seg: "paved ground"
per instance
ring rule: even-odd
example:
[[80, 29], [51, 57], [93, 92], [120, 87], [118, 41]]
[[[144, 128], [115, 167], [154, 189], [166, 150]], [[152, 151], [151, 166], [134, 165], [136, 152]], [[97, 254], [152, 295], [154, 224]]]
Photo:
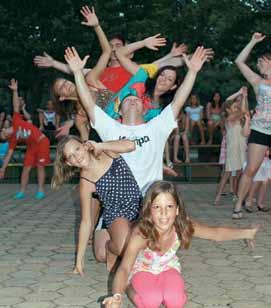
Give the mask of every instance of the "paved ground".
[[[35, 186], [29, 186], [29, 197], [19, 202], [12, 199], [17, 185], [1, 184], [0, 190], [0, 307], [24, 308], [99, 307], [101, 298], [108, 293], [108, 276], [104, 265], [96, 263], [90, 250], [87, 252], [86, 267], [87, 275], [83, 278], [71, 274], [74, 260], [74, 250], [79, 217], [78, 206], [74, 197], [76, 194], [70, 185], [58, 192], [50, 192], [45, 200], [38, 202], [33, 200]], [[258, 234], [256, 251], [251, 252], [242, 241], [218, 243], [194, 239], [190, 250], [181, 252], [183, 272], [189, 297], [187, 308], [213, 307], [220, 308], [271, 308], [271, 213], [263, 213], [245, 214], [245, 219], [239, 222], [233, 222], [230, 217], [231, 213], [231, 200], [226, 196], [223, 205], [215, 207], [211, 204], [216, 188], [214, 184], [185, 184], [180, 186], [189, 213], [195, 218], [207, 223], [215, 225], [237, 225], [244, 226], [254, 222], [264, 222], [265, 230]], [[124, 307], [133, 307], [127, 300]], [[270, 205], [270, 193], [266, 204]]]

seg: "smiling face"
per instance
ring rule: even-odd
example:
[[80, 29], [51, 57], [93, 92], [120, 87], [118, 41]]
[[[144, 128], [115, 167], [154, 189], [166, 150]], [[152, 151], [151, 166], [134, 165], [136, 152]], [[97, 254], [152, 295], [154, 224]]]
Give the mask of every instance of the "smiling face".
[[160, 234], [166, 232], [171, 231], [174, 225], [174, 223], [179, 211], [176, 201], [172, 195], [172, 194], [166, 192], [162, 192], [156, 196], [151, 205], [151, 218], [156, 229]]
[[86, 147], [81, 143], [76, 140], [72, 139], [67, 142], [63, 149], [63, 153], [65, 158], [65, 162], [70, 166], [80, 168], [84, 168], [88, 167], [90, 159], [90, 156], [88, 151]]
[[76, 94], [76, 87], [74, 83], [66, 79], [62, 78], [56, 80], [53, 86], [53, 89], [56, 95], [63, 99], [73, 96]]
[[165, 93], [170, 90], [174, 90], [176, 88], [176, 84], [175, 84], [177, 76], [176, 77], [176, 72], [170, 69], [164, 69], [157, 78], [155, 89], [159, 91], [160, 92]]
[[139, 97], [131, 95], [123, 99], [120, 106], [120, 112], [122, 115], [126, 114], [130, 112], [136, 113], [140, 115], [142, 115], [144, 111], [144, 107], [142, 101]]

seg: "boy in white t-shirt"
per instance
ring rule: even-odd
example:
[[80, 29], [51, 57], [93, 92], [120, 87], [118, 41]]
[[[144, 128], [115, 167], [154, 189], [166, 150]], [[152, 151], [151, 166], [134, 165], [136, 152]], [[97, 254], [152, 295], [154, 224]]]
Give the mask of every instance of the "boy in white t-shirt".
[[168, 137], [172, 130], [178, 126], [176, 120], [179, 113], [191, 91], [198, 72], [207, 58], [206, 51], [203, 47], [198, 47], [189, 61], [185, 54], [184, 59], [188, 67], [188, 71], [183, 82], [177, 91], [172, 102], [155, 118], [147, 123], [145, 123], [143, 117], [144, 111], [141, 98], [131, 95], [126, 96], [122, 101], [120, 107], [120, 111], [122, 118], [122, 123], [119, 123], [107, 116], [103, 110], [96, 105], [89, 91], [83, 75], [82, 71], [87, 60], [87, 57], [82, 61], [74, 48], [67, 48], [65, 58], [74, 74], [78, 93], [83, 106], [87, 113], [92, 125], [97, 131], [103, 141], [127, 138], [136, 140], [137, 148], [134, 152], [123, 156], [131, 169], [143, 193], [153, 181], [162, 179], [163, 156], [163, 150]]

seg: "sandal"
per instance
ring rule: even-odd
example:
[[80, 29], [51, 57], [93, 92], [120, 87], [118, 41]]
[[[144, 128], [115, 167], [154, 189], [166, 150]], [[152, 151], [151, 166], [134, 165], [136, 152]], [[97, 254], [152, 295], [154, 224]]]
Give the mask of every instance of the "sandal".
[[232, 215], [232, 219], [237, 219], [235, 220], [242, 219], [243, 215], [242, 216], [242, 211], [240, 210], [234, 210]]
[[243, 206], [243, 208], [244, 208], [246, 212], [251, 213], [253, 213], [253, 209], [251, 205], [251, 202], [246, 201]]
[[271, 209], [267, 207], [264, 207], [266, 206], [261, 207], [258, 205], [257, 204], [258, 211], [267, 212]]

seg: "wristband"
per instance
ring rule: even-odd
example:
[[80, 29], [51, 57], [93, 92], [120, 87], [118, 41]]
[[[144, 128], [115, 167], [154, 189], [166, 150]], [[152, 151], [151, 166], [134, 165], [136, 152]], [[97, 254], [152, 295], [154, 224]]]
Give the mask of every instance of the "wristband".
[[120, 293], [114, 293], [113, 296], [114, 297], [118, 299], [121, 299], [122, 298], [122, 294]]

